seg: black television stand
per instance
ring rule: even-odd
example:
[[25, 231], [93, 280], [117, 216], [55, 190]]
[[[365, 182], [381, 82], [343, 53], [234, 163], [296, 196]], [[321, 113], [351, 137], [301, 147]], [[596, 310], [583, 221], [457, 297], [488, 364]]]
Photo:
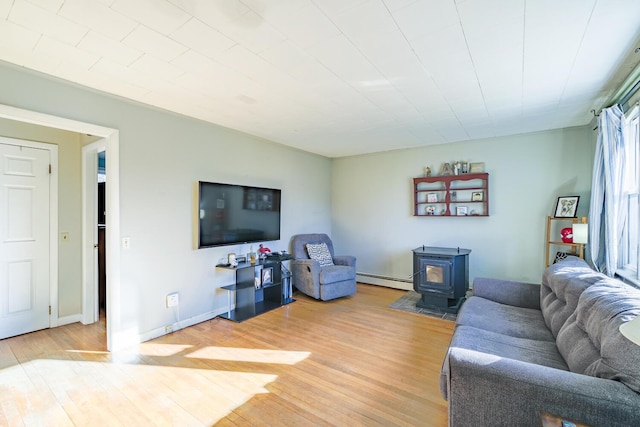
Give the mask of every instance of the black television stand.
[[[220, 287], [228, 292], [228, 310], [219, 316], [230, 320], [240, 322], [295, 301], [291, 296], [291, 279], [290, 272], [282, 265], [283, 261], [291, 260], [292, 256], [288, 255], [273, 259], [258, 260], [254, 265], [248, 262], [239, 263], [237, 268], [222, 264], [215, 266], [219, 268], [235, 270], [236, 282], [233, 284]], [[232, 296], [236, 303], [232, 305]]]

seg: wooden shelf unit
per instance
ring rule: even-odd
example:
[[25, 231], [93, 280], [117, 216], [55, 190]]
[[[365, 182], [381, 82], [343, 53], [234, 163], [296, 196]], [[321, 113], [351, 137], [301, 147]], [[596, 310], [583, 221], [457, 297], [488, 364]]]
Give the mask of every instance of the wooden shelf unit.
[[546, 248], [545, 260], [547, 267], [551, 266], [552, 260], [549, 258], [552, 256], [551, 249], [552, 246], [561, 246], [569, 248], [571, 250], [570, 254], [584, 259], [584, 244], [580, 243], [566, 243], [561, 240], [560, 235], [560, 230], [565, 227], [560, 227], [560, 222], [563, 221], [568, 222], [567, 226], [575, 224], [587, 224], [587, 217], [580, 217], [568, 218], [547, 216], [547, 223]]
[[[422, 177], [413, 179], [414, 185], [414, 216], [429, 217], [455, 216], [460, 217], [484, 217], [489, 216], [489, 173], [468, 173], [456, 175]], [[466, 209], [467, 214], [458, 214], [458, 208]]]

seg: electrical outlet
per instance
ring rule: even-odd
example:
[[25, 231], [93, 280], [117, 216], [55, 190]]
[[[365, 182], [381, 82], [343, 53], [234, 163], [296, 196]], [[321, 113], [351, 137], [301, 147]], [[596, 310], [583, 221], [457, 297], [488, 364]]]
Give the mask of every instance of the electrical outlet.
[[168, 294], [166, 298], [166, 306], [169, 307], [177, 306], [179, 303], [179, 294], [177, 293], [170, 293], [172, 294]]
[[130, 237], [123, 237], [122, 240], [122, 248], [125, 249], [129, 249], [130, 247]]

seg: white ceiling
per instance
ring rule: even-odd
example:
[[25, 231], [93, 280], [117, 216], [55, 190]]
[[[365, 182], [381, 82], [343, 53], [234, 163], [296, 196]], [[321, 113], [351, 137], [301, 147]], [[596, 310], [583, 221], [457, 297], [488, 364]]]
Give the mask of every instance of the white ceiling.
[[640, 39], [640, 0], [103, 0], [0, 0], [0, 59], [116, 95], [245, 132], [266, 139], [330, 157], [334, 157], [582, 125], [592, 120], [591, 109], [600, 109], [640, 57], [632, 53]]

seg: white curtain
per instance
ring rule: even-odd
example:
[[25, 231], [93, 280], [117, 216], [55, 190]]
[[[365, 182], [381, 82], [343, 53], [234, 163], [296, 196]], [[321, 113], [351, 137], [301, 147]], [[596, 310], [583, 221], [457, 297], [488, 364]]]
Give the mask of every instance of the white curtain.
[[624, 115], [620, 107], [616, 105], [602, 110], [598, 119], [598, 131], [593, 173], [591, 204], [589, 215], [589, 240], [591, 244], [591, 260], [594, 267], [612, 277], [619, 266], [619, 252], [622, 233], [626, 218], [626, 201], [623, 189], [624, 175], [625, 177], [624, 141], [622, 130]]

